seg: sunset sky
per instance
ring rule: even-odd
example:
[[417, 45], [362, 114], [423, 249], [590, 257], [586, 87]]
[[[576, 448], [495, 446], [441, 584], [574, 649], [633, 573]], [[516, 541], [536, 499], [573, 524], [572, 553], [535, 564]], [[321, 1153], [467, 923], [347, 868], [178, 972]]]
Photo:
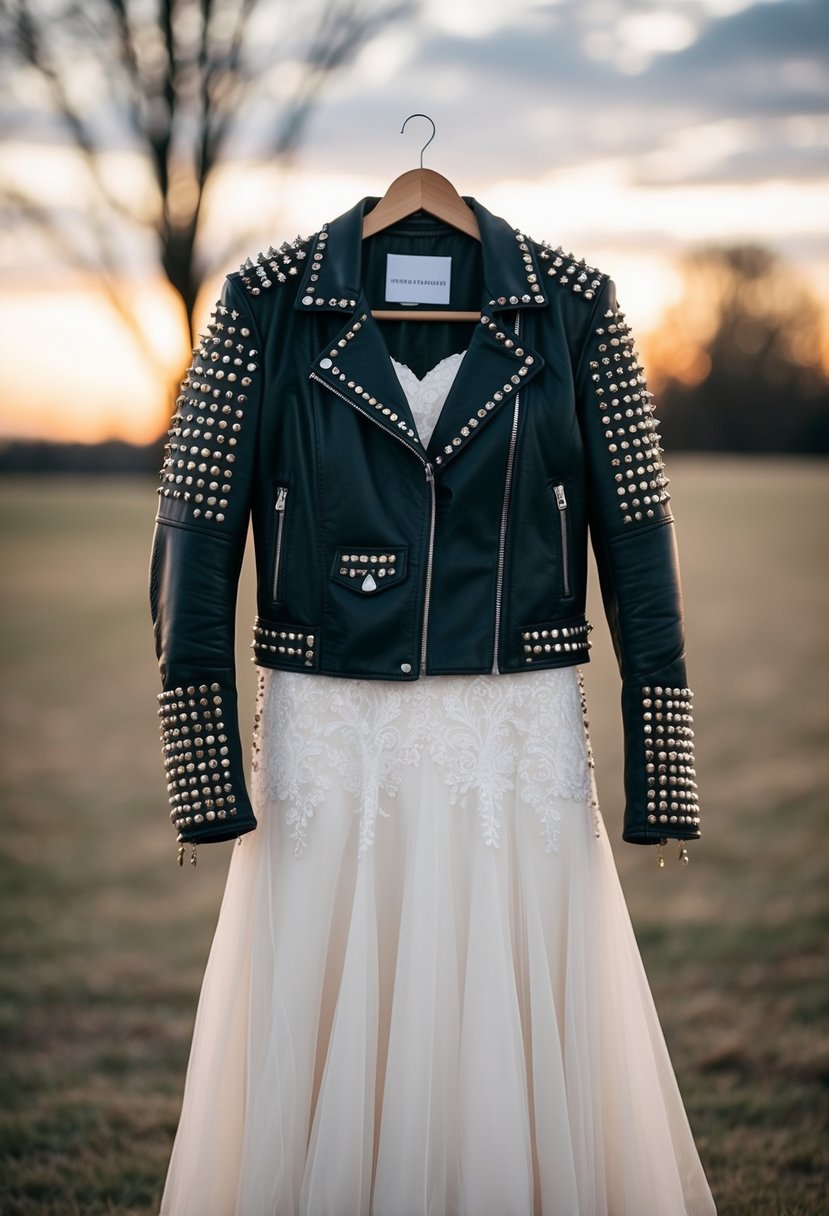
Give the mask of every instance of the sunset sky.
[[[202, 252], [212, 264], [211, 250], [238, 231], [240, 248], [203, 291], [205, 317], [215, 297], [220, 272], [235, 268], [242, 254], [311, 231], [367, 194], [382, 194], [394, 176], [416, 165], [429, 125], [417, 120], [400, 135], [402, 120], [415, 110], [430, 113], [438, 130], [423, 162], [536, 238], [560, 244], [613, 275], [633, 329], [644, 338], [681, 289], [675, 256], [704, 242], [759, 241], [786, 256], [829, 305], [829, 25], [823, 0], [629, 0], [561, 0], [557, 3], [426, 0], [415, 13], [382, 33], [328, 86], [290, 171], [255, 163], [253, 136], [266, 119], [267, 101], [240, 126], [233, 153], [207, 200]], [[54, 206], [62, 229], [59, 238], [25, 222], [6, 226], [1, 242], [0, 338], [4, 371], [0, 434], [92, 440], [112, 436], [148, 441], [162, 429], [169, 379], [185, 365], [188, 353], [180, 309], [156, 271], [153, 246], [136, 228], [115, 234], [129, 278], [128, 300], [141, 321], [142, 341], [137, 341], [87, 270], [65, 255], [74, 234], [73, 215], [94, 205], [83, 167], [52, 131], [34, 128], [35, 92], [10, 101], [3, 118], [0, 172], [6, 181]], [[130, 205], [152, 210], [150, 177], [131, 149], [109, 145], [103, 166]], [[291, 75], [288, 63], [273, 75], [271, 107]]]

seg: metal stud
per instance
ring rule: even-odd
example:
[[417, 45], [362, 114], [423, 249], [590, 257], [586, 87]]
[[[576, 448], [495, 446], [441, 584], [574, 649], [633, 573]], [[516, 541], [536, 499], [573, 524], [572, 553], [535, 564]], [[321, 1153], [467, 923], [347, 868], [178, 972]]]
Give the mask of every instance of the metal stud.
[[693, 757], [693, 736], [692, 693], [690, 689], [658, 686], [641, 686], [642, 722], [647, 789], [646, 806], [648, 823], [699, 826], [700, 820]]
[[[624, 525], [656, 518], [655, 508], [669, 500], [660, 439], [644, 375], [625, 315], [617, 305], [606, 310], [592, 335], [595, 345], [594, 356], [588, 363], [612, 467], [619, 467], [618, 452], [623, 452], [625, 464], [633, 461], [632, 448], [636, 451], [639, 461], [634, 468], [614, 475], [617, 482], [638, 477], [643, 479], [630, 487], [635, 492], [629, 498], [623, 486], [618, 487], [619, 505]], [[610, 402], [611, 414], [605, 401], [605, 385], [612, 396]], [[645, 491], [643, 502], [636, 491]]]
[[[208, 467], [204, 462], [210, 459], [221, 463], [210, 467], [214, 476], [223, 471], [228, 483], [233, 471], [221, 465], [233, 464], [236, 456], [231, 452], [223, 452], [223, 445], [235, 446], [242, 429], [241, 420], [233, 424], [234, 435], [226, 436], [221, 432], [228, 424], [223, 420], [219, 421], [219, 435], [210, 429], [216, 422], [208, 416], [220, 409], [216, 398], [223, 398], [222, 413], [233, 412], [238, 419], [244, 420], [247, 396], [236, 389], [236, 375], [212, 367], [213, 362], [228, 360], [229, 356], [219, 354], [229, 341], [223, 334], [237, 335], [237, 326], [228, 322], [227, 317], [236, 322], [240, 314], [218, 301], [206, 334], [202, 335], [181, 385], [181, 390], [167, 436], [158, 492], [163, 498], [177, 498], [183, 502], [196, 504], [192, 510], [192, 518], [224, 523], [225, 512], [214, 512], [215, 499], [203, 508], [204, 495], [193, 490], [204, 485], [202, 478], [194, 478], [193, 472], [206, 472]], [[241, 357], [233, 361], [240, 365], [245, 359], [247, 375], [242, 380], [243, 387], [250, 387], [259, 368], [257, 350], [241, 342], [236, 347]], [[211, 379], [224, 380], [234, 387], [220, 388], [211, 386]], [[251, 335], [251, 329], [243, 325], [238, 332], [248, 340]], [[226, 498], [221, 505], [225, 509], [228, 504]]]
[[315, 633], [295, 626], [276, 627], [263, 624], [257, 617], [254, 627], [254, 639], [250, 647], [255, 651], [251, 661], [271, 666], [282, 665], [274, 662], [274, 655], [281, 659], [299, 659], [305, 667], [313, 667], [315, 663]]
[[594, 627], [586, 620], [573, 625], [561, 626], [541, 626], [521, 629], [522, 649], [526, 663], [534, 663], [536, 656], [570, 653], [585, 655], [593, 645], [587, 637]]

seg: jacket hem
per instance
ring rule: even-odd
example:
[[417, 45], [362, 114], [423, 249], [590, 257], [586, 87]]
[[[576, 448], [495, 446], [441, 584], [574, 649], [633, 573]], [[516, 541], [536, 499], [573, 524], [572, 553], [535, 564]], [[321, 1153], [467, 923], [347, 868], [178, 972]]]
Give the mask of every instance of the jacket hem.
[[[331, 669], [321, 665], [310, 668], [301, 666], [296, 662], [273, 655], [264, 655], [257, 651], [252, 660], [258, 667], [289, 671], [301, 670], [307, 673], [338, 678], [410, 682], [423, 677], [459, 675], [492, 675], [492, 668], [487, 664], [466, 667], [455, 665], [449, 667], [431, 668], [422, 674], [416, 671], [405, 673], [397, 670], [386, 672]], [[577, 666], [590, 662], [590, 654], [574, 654], [539, 659], [530, 666], [518, 665], [511, 669], [503, 667], [496, 675], [511, 675], [551, 668]]]
[[256, 819], [251, 816], [240, 817], [239, 822], [228, 822], [211, 830], [200, 825], [193, 827], [183, 827], [178, 833], [176, 838], [178, 843], [193, 844], [207, 844], [223, 842], [234, 839], [256, 829], [257, 825]]
[[622, 840], [627, 843], [646, 845], [659, 844], [660, 840], [671, 839], [686, 841], [700, 839], [701, 833], [699, 828], [684, 828], [680, 825], [670, 824], [666, 825], [660, 825], [659, 829], [647, 828], [627, 829], [622, 832]]

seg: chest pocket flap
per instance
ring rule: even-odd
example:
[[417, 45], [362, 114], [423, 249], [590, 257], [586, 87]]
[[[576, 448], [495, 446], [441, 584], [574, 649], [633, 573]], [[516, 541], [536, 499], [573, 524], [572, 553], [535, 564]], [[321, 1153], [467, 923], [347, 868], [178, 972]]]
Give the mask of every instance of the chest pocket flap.
[[407, 546], [374, 546], [370, 547], [349, 546], [339, 548], [335, 551], [331, 574], [332, 579], [360, 595], [375, 595], [402, 581], [406, 573]]

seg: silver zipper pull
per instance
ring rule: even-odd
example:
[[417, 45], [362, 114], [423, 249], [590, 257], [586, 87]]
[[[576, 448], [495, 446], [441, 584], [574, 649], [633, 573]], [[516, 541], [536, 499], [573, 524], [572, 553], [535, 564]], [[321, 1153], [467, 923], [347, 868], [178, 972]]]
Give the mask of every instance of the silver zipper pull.
[[554, 489], [557, 505], [560, 511], [567, 509], [567, 502], [564, 487], [562, 484], [556, 484]]
[[434, 475], [433, 468], [430, 462], [425, 465], [425, 473], [427, 482], [434, 483]]
[[287, 495], [287, 487], [279, 487], [277, 498], [275, 504], [275, 510], [280, 512], [285, 510], [285, 503]]

